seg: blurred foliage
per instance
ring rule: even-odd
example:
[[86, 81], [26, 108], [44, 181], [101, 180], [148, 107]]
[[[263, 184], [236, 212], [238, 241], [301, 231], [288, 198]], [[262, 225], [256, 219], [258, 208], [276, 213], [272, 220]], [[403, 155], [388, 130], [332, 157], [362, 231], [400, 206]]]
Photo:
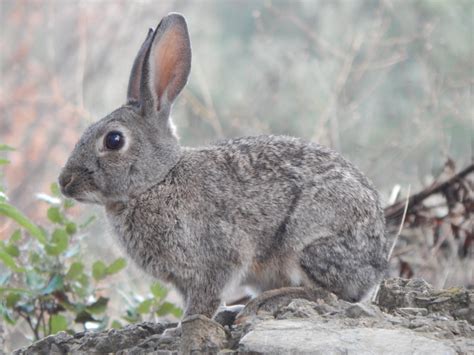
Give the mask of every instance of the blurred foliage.
[[[119, 258], [108, 265], [100, 260], [95, 261], [90, 268], [83, 263], [84, 257], [81, 244], [88, 235], [88, 226], [96, 219], [92, 215], [81, 224], [72, 219], [68, 212], [73, 205], [72, 200], [62, 198], [56, 183], [51, 185], [51, 195], [38, 194], [37, 197], [48, 204], [47, 215], [49, 222], [47, 228], [37, 225], [11, 204], [4, 190], [0, 184], [0, 214], [21, 227], [13, 232], [8, 240], [0, 240], [0, 274], [0, 314], [8, 325], [14, 326], [20, 318], [26, 322], [35, 340], [62, 331], [75, 332], [73, 324], [80, 324], [85, 329], [103, 329], [108, 326], [110, 318], [107, 311], [109, 299], [101, 281], [121, 271], [126, 265], [125, 258]], [[157, 282], [151, 286], [151, 293], [146, 299], [136, 294], [132, 294], [133, 299], [143, 301], [131, 303], [122, 319], [129, 322], [135, 322], [147, 315], [165, 316], [169, 314], [179, 317], [182, 311], [172, 303], [165, 301], [167, 290]], [[0, 145], [0, 151], [11, 151], [10, 146]], [[118, 320], [113, 320], [112, 327], [122, 326]], [[4, 165], [8, 160], [1, 157], [0, 164]]]
[[[182, 310], [171, 302], [166, 301], [166, 297], [168, 294], [168, 290], [159, 283], [155, 282], [149, 288], [150, 292], [145, 298], [136, 294], [126, 295], [128, 294], [122, 293], [122, 294], [127, 301], [128, 307], [125, 315], [121, 318], [131, 323], [141, 322], [147, 320], [154, 320], [153, 316], [162, 317], [170, 314], [177, 318], [182, 316]], [[115, 328], [121, 327], [121, 323], [117, 321], [113, 321], [111, 326]]]
[[187, 17], [193, 48], [193, 66], [188, 86], [177, 101], [173, 114], [183, 144], [197, 146], [221, 138], [260, 134], [283, 134], [299, 136], [331, 146], [340, 151], [369, 175], [386, 197], [394, 184], [412, 185], [413, 189], [426, 185], [425, 178], [440, 169], [449, 155], [462, 167], [472, 160], [473, 110], [471, 89], [474, 78], [473, 1], [407, 0], [287, 0], [191, 1], [174, 0], [159, 2], [150, 0], [132, 1], [23, 1], [3, 0], [0, 4], [0, 44], [2, 51], [0, 66], [2, 93], [1, 103], [0, 140], [21, 148], [12, 157], [12, 165], [7, 180], [12, 201], [30, 214], [35, 212], [28, 200], [32, 193], [43, 190], [53, 180], [84, 128], [123, 103], [131, 64], [148, 28], [155, 27], [162, 16], [170, 11], [180, 11]]

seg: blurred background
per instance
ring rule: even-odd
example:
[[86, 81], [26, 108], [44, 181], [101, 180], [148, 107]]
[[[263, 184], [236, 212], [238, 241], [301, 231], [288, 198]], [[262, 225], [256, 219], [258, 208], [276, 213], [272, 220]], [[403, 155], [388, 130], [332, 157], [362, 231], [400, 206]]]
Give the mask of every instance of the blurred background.
[[[183, 145], [200, 146], [221, 138], [262, 134], [283, 134], [302, 137], [333, 147], [362, 169], [375, 184], [387, 206], [394, 185], [401, 186], [400, 199], [407, 195], [408, 185], [414, 193], [432, 184], [450, 158], [456, 171], [473, 163], [474, 5], [473, 0], [402, 0], [220, 1], [144, 0], [36, 1], [0, 0], [0, 142], [16, 148], [9, 155], [10, 164], [5, 168], [5, 186], [11, 202], [31, 218], [41, 222], [47, 205], [35, 200], [35, 193], [48, 191], [84, 128], [124, 103], [129, 72], [135, 55], [149, 28], [156, 26], [162, 16], [172, 11], [183, 13], [187, 19], [193, 48], [192, 72], [187, 86], [175, 104], [173, 115]], [[96, 254], [112, 260], [121, 252], [103, 224], [97, 222], [87, 243], [92, 259]], [[438, 279], [434, 273], [423, 273], [423, 266], [413, 268], [415, 275], [424, 276], [441, 288], [454, 283], [473, 284], [472, 273], [465, 270], [473, 265], [471, 252], [469, 265], [462, 261], [460, 272]], [[115, 286], [142, 288], [148, 281], [131, 265]], [[72, 211], [79, 218], [90, 212], [90, 207], [78, 206]], [[6, 239], [9, 225], [0, 221], [0, 240]], [[95, 211], [102, 219], [102, 210]]]

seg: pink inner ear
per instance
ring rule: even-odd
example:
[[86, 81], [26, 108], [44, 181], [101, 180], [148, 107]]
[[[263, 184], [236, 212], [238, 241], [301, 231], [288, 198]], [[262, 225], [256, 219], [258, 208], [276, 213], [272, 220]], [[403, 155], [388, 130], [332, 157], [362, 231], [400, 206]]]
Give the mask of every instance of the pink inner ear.
[[166, 31], [158, 42], [154, 58], [154, 63], [156, 70], [154, 77], [154, 88], [158, 98], [157, 109], [159, 110], [160, 106], [160, 102], [166, 89], [167, 91], [167, 99], [172, 102], [184, 85], [187, 77], [187, 63], [189, 55], [187, 51], [186, 34], [178, 27], [176, 26]]

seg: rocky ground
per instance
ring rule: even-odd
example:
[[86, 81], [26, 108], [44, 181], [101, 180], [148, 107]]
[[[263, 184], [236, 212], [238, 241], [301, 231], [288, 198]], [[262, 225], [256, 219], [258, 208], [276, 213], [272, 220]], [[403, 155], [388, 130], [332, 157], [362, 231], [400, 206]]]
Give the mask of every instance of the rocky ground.
[[173, 331], [163, 332], [168, 328], [173, 328], [176, 324], [143, 323], [131, 325], [119, 330], [113, 329], [97, 333], [91, 332], [70, 335], [63, 332], [43, 339], [26, 348], [17, 350], [14, 354], [89, 353], [142, 354], [146, 353], [169, 354], [200, 352], [234, 354], [253, 354], [257, 353], [272, 354], [361, 354], [474, 354], [474, 290], [459, 288], [436, 290], [422, 280], [397, 279], [386, 279], [381, 285], [375, 302], [353, 304], [338, 299], [333, 294], [321, 292], [310, 300], [303, 298], [271, 297], [265, 302], [251, 302], [241, 313], [235, 325], [232, 313], [220, 313], [215, 322], [203, 316], [194, 316], [182, 322], [182, 335], [175, 335]]

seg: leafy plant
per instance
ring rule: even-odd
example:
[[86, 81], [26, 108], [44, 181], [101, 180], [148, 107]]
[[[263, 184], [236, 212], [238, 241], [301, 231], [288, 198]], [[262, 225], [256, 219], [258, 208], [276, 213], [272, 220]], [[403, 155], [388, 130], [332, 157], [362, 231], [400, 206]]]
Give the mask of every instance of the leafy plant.
[[[109, 298], [105, 296], [104, 288], [100, 287], [102, 281], [119, 272], [126, 266], [126, 259], [119, 258], [109, 264], [97, 259], [90, 268], [82, 262], [81, 241], [88, 236], [87, 229], [96, 217], [90, 216], [84, 223], [79, 223], [70, 215], [70, 209], [74, 204], [72, 200], [62, 198], [57, 184], [51, 184], [51, 195], [38, 193], [37, 197], [49, 205], [47, 210], [48, 226], [43, 227], [32, 221], [9, 202], [3, 187], [0, 184], [0, 214], [17, 224], [19, 228], [14, 231], [8, 240], [0, 240], [0, 260], [4, 267], [0, 269], [0, 314], [8, 325], [15, 325], [19, 319], [24, 319], [32, 333], [34, 340], [64, 330], [73, 333], [76, 325], [81, 325], [83, 329], [102, 329], [108, 326], [110, 317], [107, 313]], [[168, 291], [159, 284], [152, 284], [151, 295], [141, 302], [132, 302], [130, 308], [122, 318], [128, 322], [140, 321], [145, 314], [162, 316], [167, 314], [180, 315], [182, 310], [165, 300]], [[0, 145], [0, 151], [12, 150], [8, 146]], [[0, 159], [0, 165], [8, 164], [8, 159]], [[118, 327], [122, 325], [116, 320], [111, 326]], [[134, 294], [132, 299], [136, 300], [144, 298]]]
[[[153, 283], [150, 287], [150, 292], [146, 298], [133, 294], [132, 297], [127, 297], [127, 295], [123, 295], [129, 305], [124, 316], [121, 318], [130, 323], [140, 322], [147, 320], [153, 320], [155, 316], [158, 317], [162, 317], [167, 315], [171, 315], [177, 318], [181, 317], [182, 313], [183, 313], [181, 309], [170, 302], [166, 301], [168, 290], [159, 283]], [[117, 321], [113, 321], [111, 326], [116, 328], [121, 327], [121, 323]]]

